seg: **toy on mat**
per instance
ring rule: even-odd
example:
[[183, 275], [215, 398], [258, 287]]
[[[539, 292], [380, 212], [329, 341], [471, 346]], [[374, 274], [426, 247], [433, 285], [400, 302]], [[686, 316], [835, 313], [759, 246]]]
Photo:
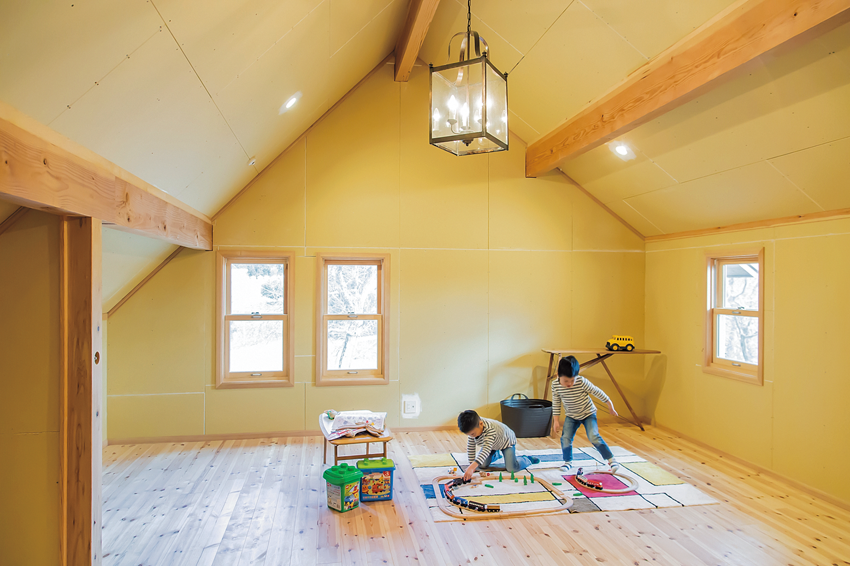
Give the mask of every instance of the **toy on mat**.
[[591, 473], [598, 474], [611, 475], [622, 481], [627, 486], [620, 489], [615, 489], [605, 488], [600, 481], [588, 479], [584, 474], [583, 469], [579, 468], [576, 473], [575, 478], [577, 483], [586, 488], [601, 492], [614, 494], [619, 493], [626, 493], [638, 489], [638, 482], [632, 477], [620, 474], [615, 471], [596, 471]]
[[607, 341], [605, 346], [608, 350], [615, 351], [624, 350], [630, 352], [635, 349], [634, 340], [631, 336], [615, 335]]
[[452, 493], [452, 488], [470, 482], [459, 478], [450, 482], [445, 485], [445, 494], [448, 501], [457, 506], [480, 512], [493, 513], [501, 512], [500, 504], [483, 504], [464, 498], [456, 496]]

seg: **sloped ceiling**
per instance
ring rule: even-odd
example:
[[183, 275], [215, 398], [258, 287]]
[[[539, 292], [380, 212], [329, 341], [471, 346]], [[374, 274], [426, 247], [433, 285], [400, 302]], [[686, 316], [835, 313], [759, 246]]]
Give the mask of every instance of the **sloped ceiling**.
[[[0, 98], [208, 215], [213, 214], [392, 50], [407, 10], [407, 0], [124, 0], [62, 1], [0, 2]], [[762, 57], [720, 87], [629, 133], [623, 139], [636, 153], [637, 159], [623, 163], [604, 146], [564, 163], [562, 170], [647, 236], [850, 206], [846, 180], [850, 169], [850, 28], [845, 26], [792, 51]], [[528, 143], [537, 140], [621, 81], [624, 77], [730, 5], [733, 0], [611, 2], [607, 0], [475, 0], [472, 25], [489, 41], [492, 62], [510, 75], [511, 130]], [[115, 293], [128, 288], [171, 250], [121, 235], [105, 234], [104, 284]], [[449, 37], [466, 27], [466, 1], [442, 0], [419, 56], [425, 63], [444, 64]], [[298, 91], [303, 96], [292, 110], [279, 115], [281, 104]]]

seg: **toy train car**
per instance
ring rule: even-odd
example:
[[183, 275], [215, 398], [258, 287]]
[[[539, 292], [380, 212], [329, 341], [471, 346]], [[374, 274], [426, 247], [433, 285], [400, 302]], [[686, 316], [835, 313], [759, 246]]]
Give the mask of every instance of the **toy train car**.
[[584, 487], [598, 491], [604, 490], [601, 481], [591, 480], [584, 477], [582, 468], [579, 468], [575, 476], [577, 482]]
[[460, 485], [453, 483], [459, 480], [455, 480], [445, 485], [445, 492], [446, 498], [453, 504], [457, 506], [480, 512], [489, 512], [493, 513], [501, 511], [499, 504], [483, 504], [454, 495], [451, 488], [455, 485]]

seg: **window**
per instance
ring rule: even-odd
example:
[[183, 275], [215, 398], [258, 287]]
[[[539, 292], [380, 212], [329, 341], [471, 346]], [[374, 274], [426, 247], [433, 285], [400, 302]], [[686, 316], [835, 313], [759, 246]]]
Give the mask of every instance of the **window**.
[[747, 254], [735, 255], [708, 255], [707, 260], [707, 309], [704, 372], [715, 374], [758, 384], [763, 384], [764, 320], [764, 249]]
[[388, 383], [387, 361], [388, 357], [388, 332], [387, 315], [389, 302], [388, 289], [389, 256], [335, 256], [318, 254], [317, 336], [316, 385], [355, 385]]
[[293, 386], [293, 347], [290, 316], [292, 267], [293, 254], [226, 250], [217, 253], [217, 348], [216, 363], [218, 388], [262, 387]]

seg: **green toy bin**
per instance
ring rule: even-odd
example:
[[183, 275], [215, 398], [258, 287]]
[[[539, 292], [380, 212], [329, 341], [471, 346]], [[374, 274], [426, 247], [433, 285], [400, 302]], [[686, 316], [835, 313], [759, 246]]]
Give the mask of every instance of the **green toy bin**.
[[376, 459], [366, 459], [362, 460], [357, 463], [357, 468], [364, 474], [361, 480], [360, 494], [360, 498], [363, 502], [391, 500], [392, 498], [393, 472], [395, 468], [393, 460], [385, 458], [380, 458]]
[[327, 503], [328, 507], [339, 512], [345, 512], [359, 506], [360, 480], [364, 474], [353, 466], [344, 463], [329, 468], [323, 473], [323, 477], [327, 482]]

